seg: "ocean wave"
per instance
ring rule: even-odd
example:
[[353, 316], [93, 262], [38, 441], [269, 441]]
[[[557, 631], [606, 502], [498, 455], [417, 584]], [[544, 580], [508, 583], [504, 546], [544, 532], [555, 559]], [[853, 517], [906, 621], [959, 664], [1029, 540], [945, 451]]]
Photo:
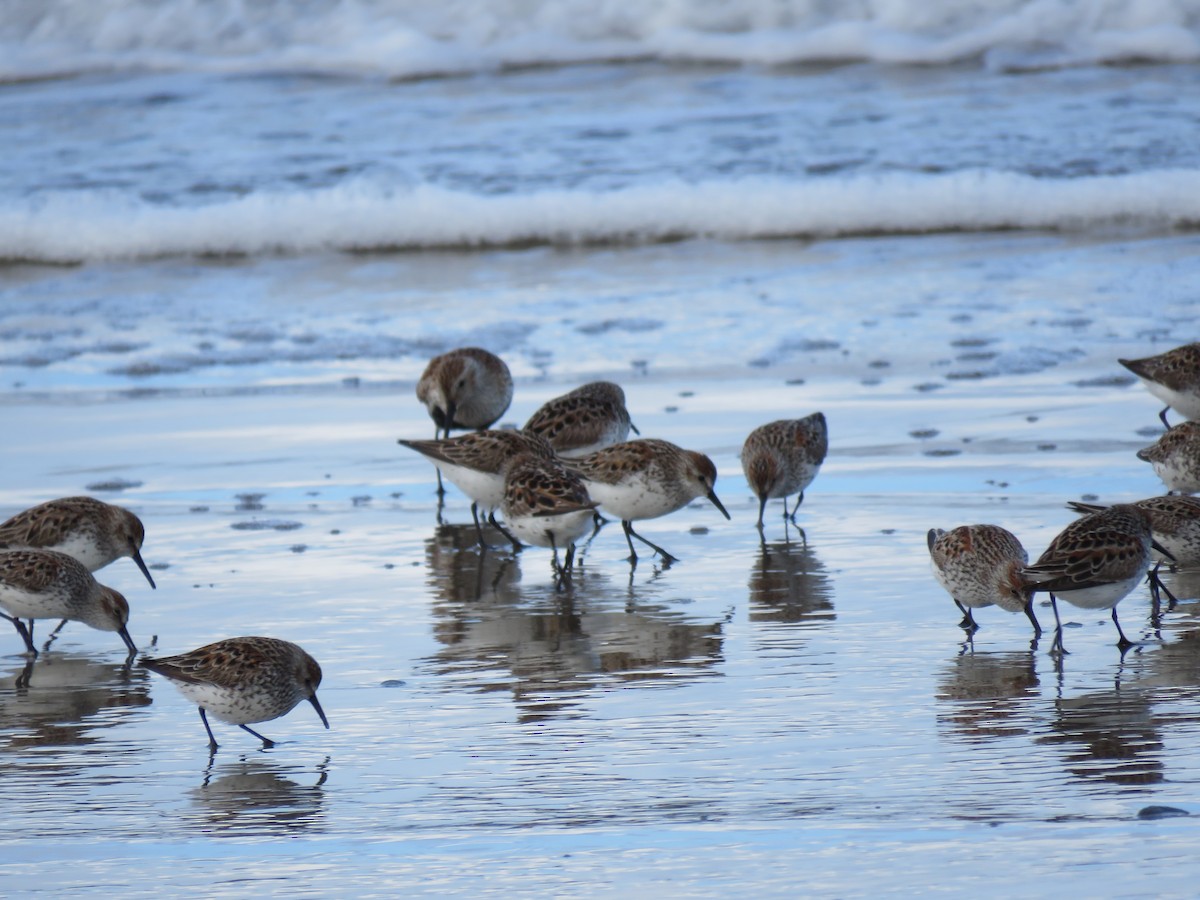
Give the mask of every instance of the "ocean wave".
[[894, 174], [795, 181], [762, 178], [688, 184], [678, 181], [607, 192], [555, 190], [524, 194], [480, 195], [429, 185], [398, 189], [360, 182], [304, 193], [261, 192], [200, 207], [165, 207], [107, 192], [61, 192], [0, 206], [0, 260], [58, 263], [181, 256], [302, 254], [312, 252], [482, 248], [533, 245], [639, 244], [698, 238], [736, 240], [965, 231], [1052, 230], [1080, 232], [1121, 225], [1151, 232], [1200, 226], [1200, 171], [1188, 169], [1056, 180], [990, 170], [931, 175]]
[[9, 0], [0, 21], [0, 80], [20, 80], [116, 69], [197, 69], [214, 71], [315, 70], [413, 77], [467, 73], [498, 68], [637, 59], [778, 66], [864, 60], [895, 64], [937, 65], [975, 60], [997, 69], [1024, 69], [1135, 61], [1192, 61], [1200, 59], [1200, 1], [1188, 0], [1002, 0], [965, 4], [958, 0], [734, 0], [689, 3], [672, 0], [450, 0], [437, 4], [409, 0], [257, 0]]

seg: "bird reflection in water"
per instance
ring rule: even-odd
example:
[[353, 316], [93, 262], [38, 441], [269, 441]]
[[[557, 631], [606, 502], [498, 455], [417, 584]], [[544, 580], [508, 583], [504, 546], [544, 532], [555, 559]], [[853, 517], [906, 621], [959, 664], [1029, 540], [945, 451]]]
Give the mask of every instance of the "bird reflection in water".
[[806, 626], [821, 625], [831, 622], [836, 618], [832, 602], [833, 590], [824, 566], [810, 546], [786, 541], [763, 544], [749, 575], [750, 621], [775, 622]]
[[1038, 739], [1039, 744], [1061, 746], [1065, 752], [1064, 763], [1069, 772], [1079, 778], [1123, 785], [1146, 785], [1164, 782], [1163, 744], [1158, 725], [1153, 716], [1150, 691], [1125, 686], [1056, 701], [1049, 732]]
[[150, 705], [149, 672], [83, 655], [53, 652], [42, 654], [36, 661], [29, 659], [0, 679], [0, 720], [3, 724], [0, 746], [10, 748], [56, 746], [82, 746], [100, 741], [98, 731], [123, 723], [127, 716], [112, 714], [116, 710], [129, 710]]
[[521, 575], [517, 557], [506, 549], [489, 548], [481, 549], [478, 544], [473, 524], [437, 525], [433, 535], [425, 543], [425, 560], [429, 586], [439, 600], [452, 603], [476, 601], [491, 597], [516, 597]]
[[325, 822], [323, 785], [327, 782], [330, 759], [326, 758], [313, 770], [305, 767], [284, 765], [262, 756], [253, 756], [216, 766], [211, 758], [202, 785], [190, 791], [195, 811], [200, 812], [200, 823], [206, 833], [270, 837], [323, 829]]
[[714, 673], [721, 656], [724, 621], [693, 622], [666, 603], [630, 603], [624, 589], [615, 587], [603, 572], [591, 572], [588, 579], [576, 578], [568, 594], [556, 594], [551, 580], [523, 592], [501, 579], [499, 588], [477, 600], [472, 588], [457, 600], [450, 591], [441, 593], [433, 608], [435, 634], [444, 648], [426, 663], [438, 675], [449, 676], [456, 691], [466, 685], [482, 691], [508, 691], [513, 695], [521, 722], [581, 715], [581, 704], [591, 691], [614, 684], [687, 680]]
[[936, 696], [939, 705], [938, 722], [966, 740], [976, 742], [1028, 733], [1033, 726], [1031, 717], [1032, 705], [1039, 695], [1039, 682], [1034, 651], [976, 653], [968, 647], [954, 658], [940, 679]]

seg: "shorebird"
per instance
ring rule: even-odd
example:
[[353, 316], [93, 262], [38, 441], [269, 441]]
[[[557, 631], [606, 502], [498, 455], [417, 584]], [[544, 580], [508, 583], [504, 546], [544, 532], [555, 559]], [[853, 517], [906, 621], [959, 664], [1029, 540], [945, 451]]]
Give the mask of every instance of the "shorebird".
[[167, 678], [187, 698], [198, 704], [200, 717], [208, 733], [210, 753], [219, 748], [207, 719], [206, 710], [222, 721], [237, 725], [260, 740], [266, 749], [275, 743], [247, 726], [281, 717], [305, 699], [313, 706], [327, 730], [330, 724], [315, 695], [322, 678], [321, 668], [311, 656], [296, 644], [276, 638], [250, 636], [225, 639], [179, 655], [141, 660], [142, 666]]
[[[561, 590], [569, 585], [577, 540], [588, 530], [597, 503], [591, 500], [580, 477], [555, 460], [531, 453], [525, 453], [513, 458], [505, 468], [504, 496], [500, 507], [505, 523], [515, 536], [527, 544], [552, 548], [557, 589]], [[558, 555], [559, 546], [565, 547], [565, 561], [560, 565]]]
[[[416, 387], [417, 399], [425, 405], [435, 425], [435, 438], [450, 438], [450, 430], [489, 429], [506, 411], [511, 402], [513, 391], [513, 381], [507, 365], [498, 356], [479, 348], [469, 347], [456, 349], [435, 357], [429, 362]], [[437, 479], [438, 496], [444, 495], [440, 470]]]
[[979, 628], [973, 617], [972, 609], [996, 605], [1009, 612], [1024, 612], [1033, 626], [1035, 639], [1042, 630], [1032, 608], [1033, 593], [1026, 588], [1021, 574], [1028, 561], [1028, 555], [1018, 539], [1010, 532], [999, 526], [988, 524], [959, 526], [949, 531], [932, 529], [926, 534], [933, 572], [937, 580], [949, 593], [964, 617], [959, 625], [971, 635]]
[[599, 381], [586, 384], [547, 402], [536, 411], [523, 426], [524, 431], [538, 434], [547, 439], [557, 455], [563, 458], [581, 457], [613, 444], [625, 441], [630, 431], [640, 434], [631, 421], [625, 402], [625, 394], [620, 386], [611, 382]]
[[[29, 653], [36, 658], [37, 652], [33, 642], [33, 620], [44, 618], [78, 621], [98, 630], [118, 633], [132, 655], [137, 650], [127, 631], [129, 607], [124, 597], [114, 589], [99, 584], [85, 566], [73, 557], [51, 550], [23, 549], [0, 551], [0, 609], [4, 610], [0, 617], [9, 620], [23, 639]], [[21, 619], [29, 620], [28, 629]]]
[[702, 453], [686, 450], [664, 440], [639, 439], [616, 444], [578, 459], [563, 461], [567, 467], [579, 473], [590, 497], [621, 520], [630, 551], [629, 561], [635, 565], [638, 558], [631, 539], [636, 537], [659, 554], [667, 565], [678, 559], [635, 532], [632, 521], [655, 518], [676, 511], [699, 497], [707, 497], [728, 520], [729, 515], [713, 490], [717, 474], [713, 462]]
[[[746, 439], [741, 452], [742, 467], [749, 485], [759, 499], [758, 529], [762, 532], [765, 507], [768, 499], [784, 499], [784, 518], [793, 522], [804, 497], [804, 491], [815, 478], [826, 456], [828, 443], [826, 419], [820, 411], [800, 419], [774, 421], [756, 428]], [[789, 514], [787, 499], [792, 493], [799, 493], [795, 506]]]
[[1163, 401], [1166, 405], [1159, 415], [1165, 426], [1171, 428], [1165, 413], [1172, 408], [1189, 420], [1200, 419], [1200, 343], [1193, 343], [1178, 347], [1155, 356], [1133, 360], [1118, 359], [1118, 362], [1137, 376], [1153, 396]]
[[1185, 421], [1171, 428], [1152, 445], [1136, 452], [1137, 458], [1150, 463], [1169, 491], [1177, 491], [1190, 494], [1200, 491], [1200, 421]]
[[554, 454], [548, 443], [538, 435], [508, 430], [483, 430], [443, 440], [398, 440], [401, 444], [420, 453], [430, 460], [446, 478], [472, 500], [471, 509], [481, 547], [485, 547], [480, 520], [480, 510], [519, 550], [519, 543], [494, 519], [494, 510], [500, 507], [504, 497], [504, 466], [514, 456], [527, 453], [553, 460]]
[[1025, 568], [1022, 574], [1024, 587], [1031, 592], [1049, 592], [1056, 619], [1056, 631], [1052, 652], [1065, 653], [1057, 602], [1059, 596], [1076, 606], [1087, 609], [1110, 609], [1119, 637], [1118, 646], [1123, 652], [1134, 644], [1122, 632], [1115, 606], [1141, 581], [1149, 566], [1151, 549], [1154, 545], [1150, 517], [1144, 509], [1130, 504], [1117, 504], [1099, 512], [1089, 513], [1071, 523], [1056, 536], [1037, 562]]

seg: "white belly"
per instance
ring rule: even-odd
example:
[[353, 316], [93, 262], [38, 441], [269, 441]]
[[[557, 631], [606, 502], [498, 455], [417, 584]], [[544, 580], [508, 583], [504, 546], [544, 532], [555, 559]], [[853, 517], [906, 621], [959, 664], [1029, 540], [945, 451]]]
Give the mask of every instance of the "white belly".
[[1185, 492], [1191, 494], [1200, 492], [1200, 473], [1195, 465], [1187, 465], [1189, 461], [1184, 458], [1180, 458], [1180, 465], [1170, 461], [1152, 463], [1153, 469], [1169, 490]]
[[15, 618], [28, 619], [51, 618], [60, 619], [70, 617], [71, 608], [64, 595], [57, 592], [31, 592], [8, 586], [0, 586], [0, 607], [9, 615]]
[[587, 480], [586, 485], [589, 496], [606, 511], [621, 520], [632, 521], [655, 518], [673, 512], [685, 505], [688, 501], [680, 502], [675, 498], [654, 489], [642, 478], [617, 485], [610, 485]]
[[1078, 607], [1086, 609], [1108, 609], [1113, 607], [1139, 584], [1145, 577], [1144, 573], [1140, 572], [1134, 576], [1124, 581], [1084, 589], [1061, 592], [1054, 592], [1056, 597]]
[[172, 681], [182, 694], [220, 720], [233, 724], [251, 724], [272, 720], [291, 710], [302, 698], [281, 697], [271, 692], [249, 689], [235, 690], [212, 685]]
[[1192, 391], [1182, 392], [1174, 390], [1156, 382], [1145, 379], [1140, 379], [1150, 393], [1175, 410], [1189, 420], [1200, 419], [1200, 395]]
[[437, 465], [444, 477], [487, 512], [491, 512], [500, 506], [504, 493], [504, 478], [498, 474], [486, 473], [465, 467], [439, 461]]
[[590, 529], [594, 514], [588, 509], [555, 516], [521, 516], [505, 519], [506, 526], [520, 541], [534, 546], [563, 548], [574, 543]]

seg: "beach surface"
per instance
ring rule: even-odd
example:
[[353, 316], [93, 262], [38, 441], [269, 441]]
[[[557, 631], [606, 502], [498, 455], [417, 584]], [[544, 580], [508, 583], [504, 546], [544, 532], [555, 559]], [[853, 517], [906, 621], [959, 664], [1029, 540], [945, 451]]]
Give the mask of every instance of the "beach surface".
[[[1071, 240], [1027, 234], [435, 254], [26, 268], [8, 272], [34, 304], [7, 306], [0, 328], [63, 355], [54, 365], [9, 357], [1, 401], [7, 434], [0, 514], [55, 496], [88, 493], [133, 508], [147, 525], [144, 555], [160, 587], [151, 592], [128, 559], [100, 573], [131, 600], [130, 632], [141, 649], [167, 655], [240, 633], [295, 640], [321, 661], [327, 732], [306, 707], [258, 728], [280, 744], [267, 752], [234, 727], [215, 724], [222, 747], [212, 760], [193, 704], [125, 657], [115, 637], [72, 623], [16, 687], [25, 664], [14, 632], [3, 655], [0, 795], [11, 807], [5, 885], [67, 892], [361, 894], [554, 893], [565, 896], [795, 894], [875, 895], [932, 884], [954, 893], [981, 883], [1184, 895], [1192, 886], [1190, 818], [1153, 818], [1155, 806], [1196, 814], [1196, 579], [1166, 575], [1182, 605], [1155, 612], [1141, 587], [1120, 605], [1124, 628], [1140, 644], [1122, 657], [1108, 615], [1062, 605], [1069, 655], [1057, 665], [1046, 637], [1032, 650], [1026, 618], [986, 608], [973, 644], [965, 643], [957, 609], [930, 575], [925, 531], [974, 521], [1004, 524], [1036, 555], [1071, 518], [1067, 499], [1134, 500], [1163, 490], [1136, 452], [1161, 432], [1157, 404], [1114, 360], [1158, 351], [1195, 327], [1193, 238]], [[704, 501], [638, 529], [681, 559], [667, 569], [646, 556], [632, 571], [619, 527], [610, 523], [587, 545], [571, 591], [555, 593], [548, 550], [477, 549], [467, 500], [451, 488], [439, 512], [430, 465], [395, 440], [433, 434], [413, 387], [427, 355], [464, 341], [492, 344], [512, 365], [518, 386], [504, 424], [519, 425], [541, 402], [593, 377], [620, 381], [640, 431], [711, 455], [729, 523]], [[790, 530], [772, 502], [762, 543], [737, 452], [753, 426], [818, 410], [829, 418], [830, 454]], [[397, 347], [412, 351], [339, 356], [335, 346]]]

